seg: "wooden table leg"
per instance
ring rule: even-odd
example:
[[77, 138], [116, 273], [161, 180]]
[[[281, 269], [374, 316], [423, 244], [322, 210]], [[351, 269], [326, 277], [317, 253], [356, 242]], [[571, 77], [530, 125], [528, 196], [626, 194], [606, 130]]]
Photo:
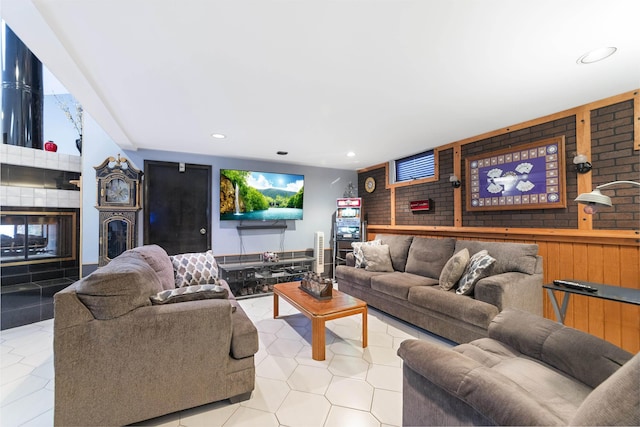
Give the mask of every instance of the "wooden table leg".
[[278, 295], [274, 293], [273, 296], [273, 315], [274, 319], [278, 317], [279, 313], [279, 299]]
[[367, 307], [364, 307], [364, 309], [362, 313], [362, 348], [366, 348], [368, 344], [368, 340], [367, 315]]
[[316, 317], [312, 317], [312, 359], [320, 361], [325, 360], [325, 323], [324, 319]]

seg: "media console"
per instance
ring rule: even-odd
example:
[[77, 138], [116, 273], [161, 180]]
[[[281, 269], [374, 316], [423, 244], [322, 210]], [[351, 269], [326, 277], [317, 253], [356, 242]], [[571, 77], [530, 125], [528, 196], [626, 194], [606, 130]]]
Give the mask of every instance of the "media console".
[[222, 256], [217, 258], [219, 269], [219, 277], [227, 282], [235, 296], [239, 298], [264, 295], [272, 293], [274, 284], [301, 280], [304, 273], [311, 271], [315, 257], [307, 255], [304, 251], [278, 253], [278, 261], [264, 261], [261, 254], [253, 254], [237, 256]]

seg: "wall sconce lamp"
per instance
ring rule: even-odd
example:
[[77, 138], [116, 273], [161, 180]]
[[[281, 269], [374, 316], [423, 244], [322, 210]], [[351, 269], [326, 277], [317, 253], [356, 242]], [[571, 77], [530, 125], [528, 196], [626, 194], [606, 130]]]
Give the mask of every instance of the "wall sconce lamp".
[[573, 161], [576, 171], [581, 174], [587, 173], [592, 170], [592, 165], [584, 154], [578, 154], [574, 157]]
[[640, 187], [640, 183], [631, 181], [615, 181], [609, 183], [603, 184], [596, 187], [592, 192], [580, 194], [575, 200], [576, 202], [585, 204], [584, 211], [587, 214], [593, 214], [597, 213], [598, 207], [603, 206], [611, 207], [612, 203], [610, 197], [602, 194], [600, 189], [615, 185], [623, 184], [627, 184]]
[[453, 188], [459, 188], [461, 185], [461, 183], [459, 179], [456, 175], [451, 175], [449, 179], [450, 182]]

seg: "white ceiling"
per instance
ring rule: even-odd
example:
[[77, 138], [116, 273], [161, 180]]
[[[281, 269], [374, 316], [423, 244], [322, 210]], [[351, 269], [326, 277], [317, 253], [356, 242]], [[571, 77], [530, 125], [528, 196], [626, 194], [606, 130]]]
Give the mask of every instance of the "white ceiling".
[[[639, 88], [640, 84], [640, 0], [237, 0], [2, 0], [2, 17], [66, 88], [74, 95], [122, 149], [154, 149], [352, 169], [362, 168]], [[586, 51], [605, 46], [617, 46], [618, 52], [604, 62], [579, 66], [575, 60]], [[211, 133], [227, 134], [224, 141], [212, 139]], [[277, 156], [277, 150], [289, 151], [288, 157]]]

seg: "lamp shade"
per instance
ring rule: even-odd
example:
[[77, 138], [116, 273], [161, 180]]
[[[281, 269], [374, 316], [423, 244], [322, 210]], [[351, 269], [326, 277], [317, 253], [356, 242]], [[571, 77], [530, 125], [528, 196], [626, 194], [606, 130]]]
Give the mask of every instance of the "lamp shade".
[[599, 189], [595, 188], [592, 192], [588, 193], [583, 193], [578, 196], [575, 200], [576, 202], [588, 204], [596, 204], [603, 205], [611, 207], [612, 203], [610, 197], [602, 194]]

